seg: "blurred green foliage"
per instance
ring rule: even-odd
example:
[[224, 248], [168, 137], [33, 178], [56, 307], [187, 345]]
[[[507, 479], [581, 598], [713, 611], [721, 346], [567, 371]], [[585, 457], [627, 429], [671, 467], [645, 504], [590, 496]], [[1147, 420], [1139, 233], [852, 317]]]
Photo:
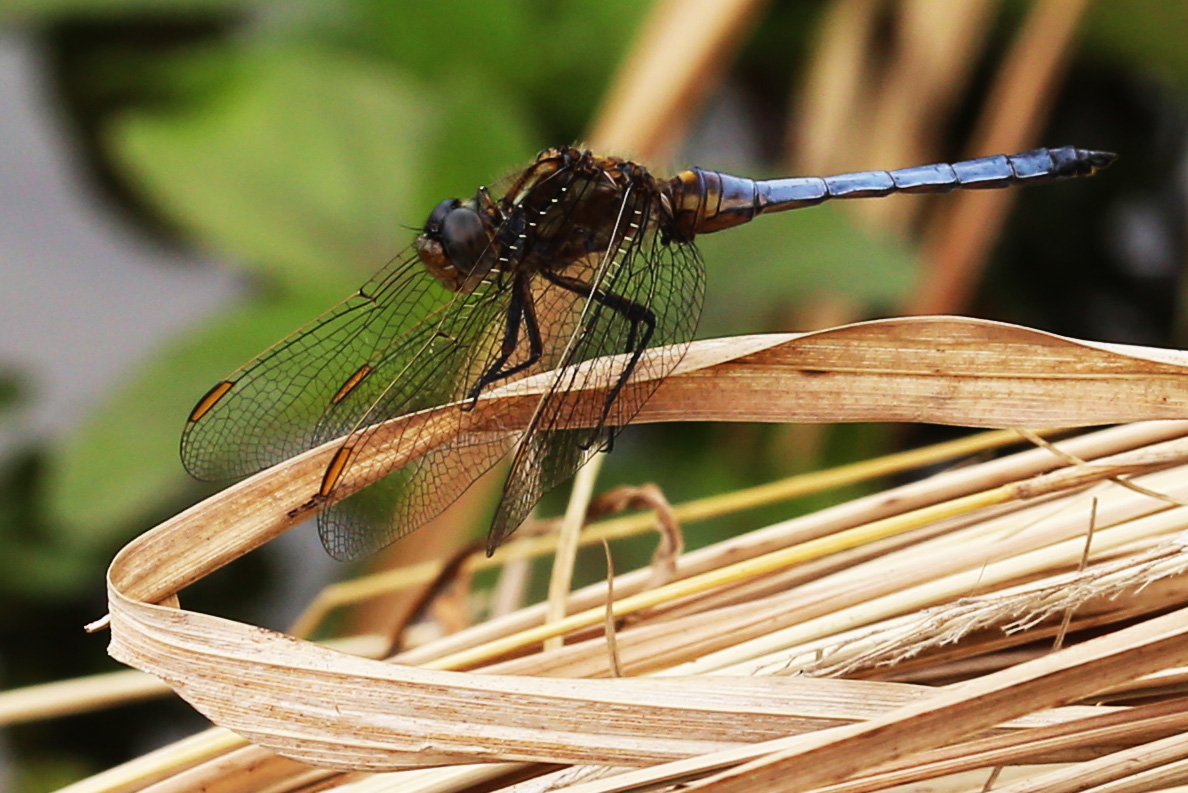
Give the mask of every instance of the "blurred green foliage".
[[19, 405], [25, 396], [26, 386], [21, 375], [13, 369], [6, 367], [0, 362], [0, 420], [3, 420], [5, 412]]
[[1188, 89], [1188, 48], [1183, 46], [1184, 34], [1188, 29], [1188, 4], [1171, 0], [1098, 0], [1089, 4], [1082, 36], [1083, 47], [1093, 53], [1094, 59], [1101, 66], [1110, 65], [1140, 72], [1147, 72], [1149, 76], [1168, 81], [1182, 90]]

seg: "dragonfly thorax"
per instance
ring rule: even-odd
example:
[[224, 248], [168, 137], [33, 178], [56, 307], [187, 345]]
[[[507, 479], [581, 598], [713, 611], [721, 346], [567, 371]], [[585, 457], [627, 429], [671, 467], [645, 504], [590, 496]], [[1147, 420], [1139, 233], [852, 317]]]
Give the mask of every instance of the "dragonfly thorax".
[[471, 292], [492, 268], [494, 257], [491, 250], [493, 230], [489, 219], [476, 208], [485, 197], [485, 192], [481, 191], [475, 200], [464, 202], [456, 198], [443, 200], [432, 211], [415, 243], [418, 255], [428, 271], [451, 292]]

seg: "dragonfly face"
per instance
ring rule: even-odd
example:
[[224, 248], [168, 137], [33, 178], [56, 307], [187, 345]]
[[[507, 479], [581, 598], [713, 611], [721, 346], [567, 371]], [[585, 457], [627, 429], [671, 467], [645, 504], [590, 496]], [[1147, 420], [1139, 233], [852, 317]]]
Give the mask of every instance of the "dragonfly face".
[[[566, 479], [629, 422], [682, 357], [697, 325], [704, 287], [704, 270], [693, 237], [746, 222], [761, 213], [808, 206], [832, 198], [880, 196], [896, 191], [939, 192], [966, 187], [998, 187], [1089, 174], [1112, 161], [1112, 155], [1067, 147], [923, 168], [761, 181], [692, 168], [664, 182], [637, 164], [568, 147], [547, 150], [499, 191], [480, 188], [472, 199], [443, 201], [434, 208], [413, 244], [345, 301], [266, 351], [210, 390], [192, 410], [182, 437], [182, 459], [190, 473], [207, 480], [248, 475], [328, 441], [338, 445], [316, 496], [320, 537], [331, 556], [350, 559], [392, 542], [437, 515], [488, 469], [512, 453], [511, 469], [487, 539], [490, 553], [520, 524], [544, 493]], [[487, 390], [518, 377], [550, 370], [553, 380], [528, 417], [472, 410]], [[395, 437], [376, 435], [386, 420], [450, 405], [432, 424], [407, 422]], [[410, 461], [395, 468], [373, 452], [390, 445], [413, 450]], [[382, 478], [360, 491], [353, 471], [360, 479]]]
[[496, 262], [493, 245], [501, 220], [498, 209], [485, 189], [480, 189], [474, 198], [466, 202], [456, 199], [444, 200], [432, 211], [414, 245], [420, 259], [430, 273], [451, 292], [470, 292], [488, 274]]

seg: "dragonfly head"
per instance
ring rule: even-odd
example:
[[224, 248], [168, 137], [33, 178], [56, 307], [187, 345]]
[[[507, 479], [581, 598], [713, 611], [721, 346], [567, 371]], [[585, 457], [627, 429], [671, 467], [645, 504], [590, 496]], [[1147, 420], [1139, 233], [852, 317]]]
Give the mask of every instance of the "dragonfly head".
[[490, 265], [482, 266], [492, 239], [488, 221], [470, 203], [456, 199], [446, 199], [437, 205], [431, 213], [415, 243], [419, 257], [432, 275], [451, 291], [471, 291], [490, 269]]

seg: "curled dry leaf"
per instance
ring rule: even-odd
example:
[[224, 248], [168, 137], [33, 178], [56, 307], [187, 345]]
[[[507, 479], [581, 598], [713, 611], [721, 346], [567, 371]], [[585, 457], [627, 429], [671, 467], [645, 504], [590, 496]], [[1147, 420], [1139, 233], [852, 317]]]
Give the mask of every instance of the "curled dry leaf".
[[[334, 446], [330, 443], [231, 487], [133, 541], [117, 555], [108, 573], [113, 657], [160, 676], [213, 721], [292, 758], [341, 768], [386, 769], [411, 765], [506, 760], [634, 765], [721, 751], [825, 726], [794, 707], [783, 682], [751, 679], [568, 680], [439, 672], [356, 658], [267, 631], [158, 604], [204, 575], [300, 522]], [[1070, 426], [1188, 416], [1188, 354], [1087, 343], [1002, 324], [954, 318], [910, 318], [858, 324], [814, 333], [744, 337], [698, 342], [640, 414], [636, 421], [922, 421], [977, 426]], [[423, 443], [412, 449], [373, 442], [371, 460], [360, 460], [351, 489], [366, 486], [369, 472], [390, 470], [392, 460], [411, 459], [439, 443], [447, 406], [392, 420], [388, 426], [423, 424]], [[549, 378], [534, 376], [489, 392], [475, 406], [475, 417], [502, 431], [508, 421], [527, 421]], [[565, 394], [565, 399], [602, 401], [603, 393], [594, 390]], [[560, 415], [590, 415], [590, 411], [561, 411]]]

